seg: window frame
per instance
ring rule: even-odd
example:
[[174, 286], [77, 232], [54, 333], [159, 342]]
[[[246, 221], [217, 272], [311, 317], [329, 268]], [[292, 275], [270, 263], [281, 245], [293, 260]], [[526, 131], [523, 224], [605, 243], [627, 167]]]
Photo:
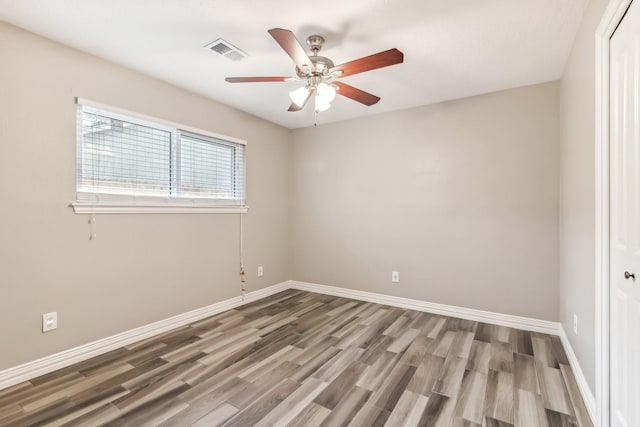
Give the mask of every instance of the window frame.
[[[71, 205], [75, 214], [151, 213], [240, 213], [247, 212], [249, 208], [246, 203], [246, 151], [247, 141], [141, 114], [76, 97], [76, 177], [75, 181], [76, 199]], [[178, 134], [183, 133], [217, 140], [212, 142], [227, 145], [234, 147], [234, 158], [237, 154], [235, 148], [243, 145], [243, 154], [240, 159], [235, 158], [233, 167], [243, 173], [242, 179], [244, 194], [242, 200], [173, 195], [163, 196], [122, 194], [79, 191], [79, 165], [82, 160], [82, 135], [78, 118], [83, 107], [103, 115], [154, 128], [171, 132], [174, 141]], [[171, 156], [175, 155], [176, 148], [171, 148]], [[173, 144], [179, 151], [180, 144]]]

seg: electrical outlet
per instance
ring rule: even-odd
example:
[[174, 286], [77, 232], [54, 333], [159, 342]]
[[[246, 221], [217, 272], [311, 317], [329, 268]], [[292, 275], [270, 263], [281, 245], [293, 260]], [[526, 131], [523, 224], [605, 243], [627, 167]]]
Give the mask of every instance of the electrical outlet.
[[578, 335], [578, 318], [576, 314], [574, 314], [573, 319], [573, 331], [576, 336]]
[[58, 325], [57, 312], [49, 312], [51, 313], [46, 313], [42, 315], [42, 332], [46, 332], [57, 329]]
[[262, 277], [264, 272], [263, 271], [263, 266], [258, 266], [257, 273], [258, 277]]
[[399, 282], [399, 272], [397, 271], [392, 271], [391, 280], [392, 282], [397, 283]]

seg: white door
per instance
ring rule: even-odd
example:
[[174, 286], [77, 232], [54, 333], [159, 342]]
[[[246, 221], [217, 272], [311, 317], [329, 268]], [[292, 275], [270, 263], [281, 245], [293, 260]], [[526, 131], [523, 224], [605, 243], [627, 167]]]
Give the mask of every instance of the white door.
[[611, 426], [640, 427], [640, 421], [640, 0], [634, 0], [612, 38], [610, 45], [610, 172], [610, 245], [611, 250], [610, 281], [610, 390]]

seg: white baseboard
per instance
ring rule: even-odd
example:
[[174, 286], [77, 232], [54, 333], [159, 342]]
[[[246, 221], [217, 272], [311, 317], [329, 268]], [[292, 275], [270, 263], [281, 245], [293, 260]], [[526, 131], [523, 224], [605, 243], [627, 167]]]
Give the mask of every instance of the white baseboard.
[[442, 315], [460, 318], [492, 324], [554, 335], [559, 335], [560, 323], [555, 322], [485, 311], [418, 300], [350, 289], [297, 281], [290, 281], [292, 289], [296, 289], [365, 301]]
[[194, 322], [222, 312], [266, 297], [290, 288], [290, 280], [258, 290], [247, 293], [244, 299], [240, 296], [235, 297], [210, 305], [111, 336], [48, 356], [14, 367], [0, 371], [0, 390], [7, 387], [20, 383], [71, 365], [150, 337]]
[[589, 386], [582, 370], [563, 326], [561, 324], [560, 329], [560, 338], [573, 372], [587, 410], [592, 421], [593, 425], [598, 425], [596, 418], [596, 399]]

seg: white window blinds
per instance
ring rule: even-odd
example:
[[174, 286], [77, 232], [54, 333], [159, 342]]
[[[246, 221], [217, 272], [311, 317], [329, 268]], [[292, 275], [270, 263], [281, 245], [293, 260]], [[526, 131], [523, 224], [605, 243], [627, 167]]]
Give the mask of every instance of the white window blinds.
[[237, 169], [244, 164], [243, 150], [237, 150], [235, 146], [221, 140], [217, 140], [190, 133], [181, 132], [180, 139], [180, 166], [179, 177], [181, 194], [196, 197], [208, 197], [235, 200], [242, 197], [244, 193], [244, 174]]
[[94, 193], [154, 195], [170, 195], [171, 173], [171, 154], [173, 134], [169, 131], [138, 124], [101, 114], [90, 112], [86, 110], [82, 112], [81, 145], [78, 173], [78, 191]]
[[215, 203], [223, 205], [243, 206], [245, 201], [245, 173], [244, 144], [168, 125], [164, 122], [147, 120], [85, 105], [78, 104], [78, 127], [77, 188], [78, 200], [119, 200], [127, 198], [142, 202], [147, 198], [163, 199], [166, 203]]

